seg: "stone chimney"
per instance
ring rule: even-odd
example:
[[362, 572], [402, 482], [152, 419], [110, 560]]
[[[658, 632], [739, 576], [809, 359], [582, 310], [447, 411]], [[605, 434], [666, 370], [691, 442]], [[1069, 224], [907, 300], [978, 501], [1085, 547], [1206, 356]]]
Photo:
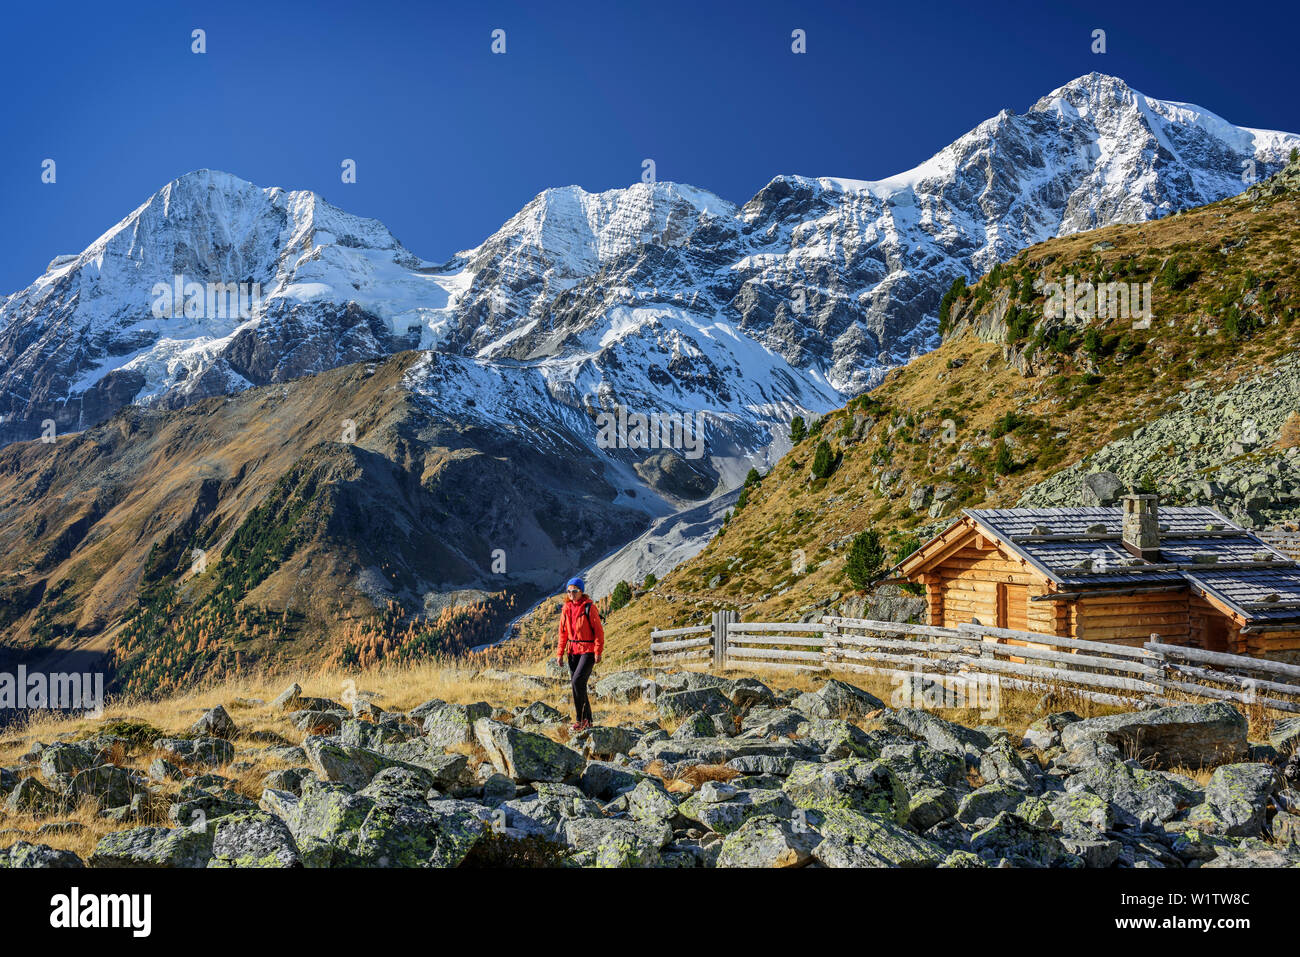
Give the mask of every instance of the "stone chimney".
[[1145, 561], [1156, 562], [1160, 560], [1160, 532], [1158, 520], [1158, 496], [1153, 494], [1127, 494], [1122, 497], [1122, 543], [1125, 549], [1133, 555]]

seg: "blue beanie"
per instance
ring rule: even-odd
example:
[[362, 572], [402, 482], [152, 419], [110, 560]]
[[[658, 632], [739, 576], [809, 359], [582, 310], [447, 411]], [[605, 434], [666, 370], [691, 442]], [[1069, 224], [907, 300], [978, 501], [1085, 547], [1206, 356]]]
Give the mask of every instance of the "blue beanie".
[[577, 586], [581, 591], [585, 592], [585, 585], [583, 579], [579, 577], [573, 577], [566, 584], [566, 589], [571, 586]]

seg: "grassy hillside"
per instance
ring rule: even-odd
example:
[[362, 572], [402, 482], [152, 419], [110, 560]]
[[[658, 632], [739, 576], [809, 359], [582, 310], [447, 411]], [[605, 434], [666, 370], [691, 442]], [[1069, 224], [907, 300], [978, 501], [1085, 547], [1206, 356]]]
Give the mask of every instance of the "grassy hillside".
[[[739, 608], [747, 619], [788, 620], [854, 590], [843, 568], [849, 544], [857, 533], [875, 529], [893, 563], [964, 507], [1010, 507], [1029, 486], [1172, 408], [1189, 380], [1219, 390], [1294, 353], [1300, 336], [1300, 164], [1292, 163], [1284, 172], [1239, 196], [1148, 224], [1110, 227], [1034, 245], [967, 288], [958, 282], [944, 299], [943, 344], [889, 375], [878, 388], [825, 417], [747, 494], [747, 501], [702, 552], [610, 617], [613, 655], [641, 656], [649, 628], [696, 623], [714, 606]], [[1050, 284], [1068, 278], [1079, 282], [1149, 282], [1153, 317], [1150, 328], [1134, 328], [1133, 319], [1056, 320], [1045, 317]], [[818, 446], [824, 442], [831, 474], [813, 475]]]

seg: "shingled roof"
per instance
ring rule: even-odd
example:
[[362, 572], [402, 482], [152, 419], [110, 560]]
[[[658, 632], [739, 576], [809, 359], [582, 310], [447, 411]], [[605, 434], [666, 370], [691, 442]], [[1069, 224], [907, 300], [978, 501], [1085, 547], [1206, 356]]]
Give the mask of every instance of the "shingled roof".
[[1062, 591], [1079, 592], [1101, 589], [1183, 586], [1232, 611], [1253, 625], [1300, 622], [1300, 566], [1291, 558], [1209, 507], [1159, 507], [1160, 552], [1158, 561], [1145, 561], [1130, 554], [1122, 544], [1122, 509], [1109, 507], [964, 509], [965, 518], [990, 539], [1027, 562]]

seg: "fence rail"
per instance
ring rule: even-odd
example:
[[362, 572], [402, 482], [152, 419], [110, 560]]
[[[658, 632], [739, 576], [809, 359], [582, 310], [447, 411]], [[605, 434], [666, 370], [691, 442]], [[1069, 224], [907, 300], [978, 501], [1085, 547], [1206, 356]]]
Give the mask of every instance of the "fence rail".
[[657, 665], [673, 661], [699, 662], [712, 667], [812, 671], [839, 670], [916, 679], [952, 690], [980, 681], [1035, 691], [1064, 690], [1102, 703], [1130, 706], [1144, 702], [1167, 703], [1177, 696], [1234, 702], [1300, 714], [1300, 665], [1160, 643], [1156, 638], [1139, 647], [963, 623], [954, 628], [827, 616], [811, 623], [740, 622], [735, 611], [714, 612], [711, 624], [650, 632], [651, 661]]

